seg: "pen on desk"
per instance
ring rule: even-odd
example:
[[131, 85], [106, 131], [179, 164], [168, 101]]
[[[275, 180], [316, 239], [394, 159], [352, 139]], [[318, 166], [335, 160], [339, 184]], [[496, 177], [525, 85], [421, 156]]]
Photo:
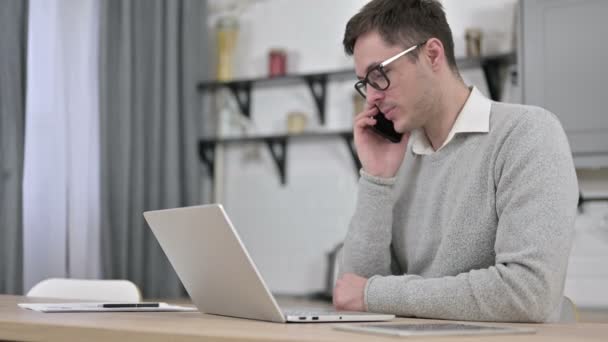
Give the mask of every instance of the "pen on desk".
[[103, 308], [140, 308], [155, 307], [159, 307], [159, 303], [108, 303], [100, 305]]

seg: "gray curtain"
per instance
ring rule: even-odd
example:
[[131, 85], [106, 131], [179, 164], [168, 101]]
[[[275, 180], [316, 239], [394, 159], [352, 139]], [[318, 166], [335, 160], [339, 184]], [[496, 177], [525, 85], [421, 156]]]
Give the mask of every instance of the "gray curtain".
[[100, 27], [100, 103], [101, 149], [101, 240], [103, 276], [107, 278], [121, 278], [133, 280], [141, 288], [145, 298], [169, 298], [184, 295], [183, 288], [144, 220], [142, 211], [198, 204], [201, 200], [201, 167], [197, 155], [197, 140], [202, 129], [199, 109], [202, 103], [196, 90], [196, 83], [206, 77], [202, 74], [207, 68], [205, 48], [207, 44], [206, 1], [196, 0], [102, 0]]
[[22, 189], [25, 105], [27, 29], [27, 1], [17, 0], [0, 0], [0, 293], [20, 294], [22, 290]]

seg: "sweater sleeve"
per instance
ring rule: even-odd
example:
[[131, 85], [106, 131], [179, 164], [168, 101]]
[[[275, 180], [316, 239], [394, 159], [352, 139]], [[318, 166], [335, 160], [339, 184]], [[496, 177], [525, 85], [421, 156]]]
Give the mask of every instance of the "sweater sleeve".
[[372, 176], [361, 170], [361, 174], [355, 211], [350, 223], [343, 247], [341, 264], [339, 268], [339, 274], [352, 273], [368, 278], [374, 275], [391, 275], [391, 255], [390, 246], [392, 238], [392, 229], [394, 198], [392, 189], [396, 181], [396, 178], [380, 178]]
[[[426, 317], [461, 320], [526, 322], [543, 322], [551, 320], [551, 315], [560, 307], [575, 219], [578, 190], [577, 180], [569, 146], [563, 129], [555, 117], [546, 111], [540, 111], [531, 115], [525, 115], [517, 122], [496, 151], [494, 170], [498, 223], [494, 248], [496, 257], [494, 265], [485, 269], [478, 269], [452, 276], [428, 279], [413, 275], [392, 276], [376, 275], [368, 279], [364, 296], [367, 309], [376, 312], [389, 312], [404, 316]], [[382, 260], [382, 266], [386, 267], [385, 256]]]

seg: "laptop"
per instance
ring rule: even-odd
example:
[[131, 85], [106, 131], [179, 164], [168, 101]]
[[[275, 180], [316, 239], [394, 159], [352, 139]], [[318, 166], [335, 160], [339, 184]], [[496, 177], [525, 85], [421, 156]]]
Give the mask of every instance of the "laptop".
[[345, 311], [341, 312], [324, 309], [316, 310], [312, 308], [300, 309], [281, 309], [266, 285], [224, 209], [220, 204], [207, 205], [143, 212], [144, 216], [152, 231], [195, 305], [202, 312], [211, 314], [283, 323], [290, 322], [342, 322], [365, 321], [385, 321], [393, 319], [395, 315]]

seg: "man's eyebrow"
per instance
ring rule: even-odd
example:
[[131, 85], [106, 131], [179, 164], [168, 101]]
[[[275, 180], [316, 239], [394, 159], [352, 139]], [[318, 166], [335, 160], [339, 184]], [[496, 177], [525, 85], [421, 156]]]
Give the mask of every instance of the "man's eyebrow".
[[382, 63], [380, 62], [374, 62], [369, 65], [368, 65], [366, 69], [366, 73], [370, 73], [368, 72], [375, 68]]
[[[380, 62], [374, 62], [370, 64], [367, 67], [365, 72], [367, 76], [367, 73], [369, 73], [369, 71], [375, 68], [382, 63]], [[362, 80], [366, 77], [364, 76], [362, 76], [356, 75], [357, 79]]]

